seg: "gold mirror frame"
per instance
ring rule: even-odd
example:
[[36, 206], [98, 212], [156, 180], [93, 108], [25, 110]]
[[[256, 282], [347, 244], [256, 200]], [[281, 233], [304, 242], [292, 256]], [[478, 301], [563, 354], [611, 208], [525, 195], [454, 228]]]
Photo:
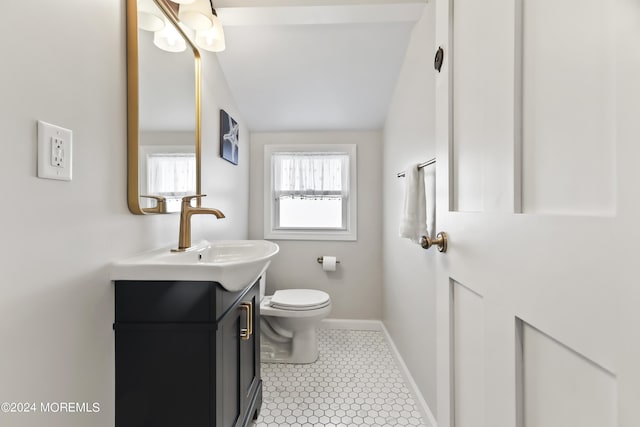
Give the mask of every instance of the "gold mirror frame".
[[[139, 77], [138, 32], [138, 13], [137, 0], [127, 0], [126, 6], [127, 20], [126, 26], [127, 36], [127, 138], [128, 187], [127, 196], [129, 210], [134, 214], [143, 215], [152, 213], [140, 207], [139, 172]], [[201, 195], [201, 60], [200, 53], [191, 37], [182, 30], [177, 15], [177, 5], [168, 0], [153, 0], [164, 14], [174, 25], [194, 53], [195, 77], [195, 145], [196, 167], [196, 193]], [[196, 205], [201, 206], [199, 197]]]

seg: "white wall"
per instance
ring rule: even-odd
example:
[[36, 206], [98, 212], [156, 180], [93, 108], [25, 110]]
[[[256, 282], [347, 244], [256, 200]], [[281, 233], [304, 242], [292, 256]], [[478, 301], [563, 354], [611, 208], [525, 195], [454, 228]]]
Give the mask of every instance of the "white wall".
[[[126, 81], [124, 1], [105, 0], [52, 2], [33, 0], [3, 3], [5, 18], [0, 34], [3, 41], [0, 115], [5, 161], [0, 169], [3, 195], [0, 225], [0, 402], [99, 402], [101, 411], [93, 414], [0, 414], [0, 426], [112, 427], [114, 423], [114, 384], [113, 285], [108, 281], [109, 263], [143, 250], [177, 243], [178, 216], [133, 216], [126, 206]], [[204, 204], [222, 209], [229, 218], [217, 221], [212, 217], [195, 219], [194, 238], [246, 238], [248, 195], [248, 133], [242, 128], [240, 167], [228, 166], [218, 158], [218, 106], [222, 106], [242, 123], [232, 104], [214, 55], [204, 60], [204, 188], [210, 195]], [[74, 176], [71, 182], [36, 179], [36, 122], [37, 118], [74, 130]]]
[[[380, 319], [382, 312], [381, 288], [382, 282], [382, 253], [379, 233], [382, 227], [382, 195], [380, 190], [382, 185], [380, 173], [382, 165], [382, 134], [376, 131], [363, 132], [303, 132], [281, 133], [252, 133], [251, 138], [251, 170], [249, 232], [250, 238], [264, 239], [263, 226], [263, 172], [264, 144], [357, 144], [358, 241], [307, 241], [275, 240], [280, 246], [280, 252], [274, 259], [267, 273], [267, 292], [271, 293], [276, 289], [309, 288], [322, 290], [330, 294], [333, 308], [330, 318], [367, 319]], [[336, 272], [324, 272], [316, 260], [319, 255], [335, 255], [341, 262]]]
[[[415, 26], [385, 125], [384, 132], [384, 158], [383, 177], [384, 199], [383, 249], [383, 321], [432, 411], [436, 410], [436, 335], [434, 259], [436, 250], [426, 251], [408, 240], [397, 237], [404, 197], [404, 178], [396, 178], [396, 173], [405, 170], [410, 165], [433, 158], [435, 154], [434, 127], [435, 115], [435, 96], [433, 63], [435, 26], [434, 15], [435, 5], [431, 2], [426, 5], [423, 17]], [[427, 173], [434, 173], [434, 166], [426, 168]]]
[[[192, 230], [194, 242], [197, 237], [211, 239], [229, 239], [246, 238], [248, 231], [250, 148], [250, 134], [238, 112], [215, 54], [202, 51], [203, 84], [202, 89], [202, 192], [208, 196], [202, 199], [202, 206], [218, 208], [225, 214], [225, 218], [216, 221], [212, 215], [198, 215], [192, 217]], [[220, 157], [219, 139], [220, 119], [219, 109], [223, 109], [239, 123], [239, 138], [238, 165], [234, 165]]]

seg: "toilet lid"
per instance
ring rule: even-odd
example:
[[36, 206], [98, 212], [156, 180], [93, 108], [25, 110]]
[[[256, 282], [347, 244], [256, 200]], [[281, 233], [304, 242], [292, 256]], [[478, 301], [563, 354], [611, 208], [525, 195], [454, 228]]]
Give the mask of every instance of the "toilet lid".
[[330, 302], [330, 296], [325, 292], [317, 290], [301, 289], [291, 289], [287, 290], [279, 290], [274, 293], [271, 299], [271, 306], [275, 308], [297, 310], [321, 308], [327, 306]]

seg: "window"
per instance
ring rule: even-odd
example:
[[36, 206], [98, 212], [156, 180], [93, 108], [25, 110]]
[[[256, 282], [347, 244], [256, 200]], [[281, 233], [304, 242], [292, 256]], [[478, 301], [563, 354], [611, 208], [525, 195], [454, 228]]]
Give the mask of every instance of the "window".
[[265, 153], [265, 238], [309, 240], [356, 240], [356, 145], [266, 145]]

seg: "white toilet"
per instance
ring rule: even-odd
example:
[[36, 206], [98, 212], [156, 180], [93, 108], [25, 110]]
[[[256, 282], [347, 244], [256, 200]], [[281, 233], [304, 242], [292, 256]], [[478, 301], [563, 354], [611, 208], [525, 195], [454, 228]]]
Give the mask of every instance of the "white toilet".
[[265, 284], [264, 275], [260, 282], [261, 346], [261, 362], [302, 364], [315, 362], [319, 354], [318, 349], [316, 328], [322, 319], [326, 318], [331, 311], [331, 303], [330, 296], [323, 291], [308, 289], [293, 289], [276, 291], [272, 296], [265, 296]]

